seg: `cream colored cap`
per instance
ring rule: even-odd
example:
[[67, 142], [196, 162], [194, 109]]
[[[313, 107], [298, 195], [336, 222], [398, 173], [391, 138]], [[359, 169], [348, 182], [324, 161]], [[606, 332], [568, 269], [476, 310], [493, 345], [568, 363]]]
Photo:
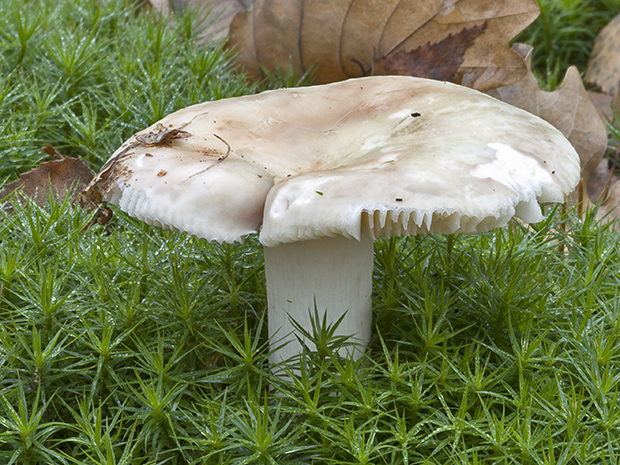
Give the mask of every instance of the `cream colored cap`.
[[111, 158], [90, 186], [106, 200], [147, 223], [183, 231], [212, 240], [229, 242], [240, 241], [249, 233], [260, 230], [260, 240], [265, 246], [336, 235], [359, 239], [364, 231], [373, 238], [421, 233], [475, 233], [503, 226], [515, 215], [530, 223], [543, 219], [538, 203], [559, 202], [576, 187], [580, 174], [579, 156], [563, 135], [544, 120], [471, 89], [444, 82], [401, 76], [359, 78], [322, 86], [278, 90], [195, 105], [172, 114], [128, 140]]

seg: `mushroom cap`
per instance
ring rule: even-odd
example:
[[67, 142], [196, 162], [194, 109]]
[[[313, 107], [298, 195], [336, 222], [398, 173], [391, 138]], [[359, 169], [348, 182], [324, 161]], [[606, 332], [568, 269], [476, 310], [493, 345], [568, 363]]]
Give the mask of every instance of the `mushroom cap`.
[[87, 192], [99, 192], [103, 199], [147, 223], [183, 231], [211, 240], [228, 242], [241, 241], [247, 234], [260, 230], [260, 240], [265, 246], [337, 235], [359, 239], [364, 232], [374, 238], [421, 233], [476, 233], [503, 226], [515, 215], [530, 223], [543, 219], [538, 202], [562, 202], [580, 180], [580, 163], [576, 151], [559, 131], [538, 117], [473, 90], [455, 84], [405, 76], [382, 76], [353, 79], [326, 85], [269, 91], [254, 95], [203, 103], [177, 111], [129, 139], [116, 151], [91, 184]]

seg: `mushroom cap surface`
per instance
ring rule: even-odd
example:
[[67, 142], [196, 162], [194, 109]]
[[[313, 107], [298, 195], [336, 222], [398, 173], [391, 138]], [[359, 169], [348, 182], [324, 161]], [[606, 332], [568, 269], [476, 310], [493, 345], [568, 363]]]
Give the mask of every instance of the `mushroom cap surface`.
[[105, 201], [148, 223], [182, 231], [211, 240], [227, 242], [240, 241], [248, 234], [260, 230], [260, 240], [265, 246], [337, 235], [359, 239], [364, 232], [374, 238], [421, 233], [476, 233], [503, 226], [515, 215], [530, 223], [543, 219], [538, 203], [562, 202], [579, 181], [580, 165], [576, 151], [559, 131], [538, 117], [468, 88], [445, 82], [404, 76], [382, 76], [354, 79], [321, 86], [284, 89], [199, 104], [177, 111], [129, 139], [115, 152], [91, 184], [87, 192], [98, 192]]

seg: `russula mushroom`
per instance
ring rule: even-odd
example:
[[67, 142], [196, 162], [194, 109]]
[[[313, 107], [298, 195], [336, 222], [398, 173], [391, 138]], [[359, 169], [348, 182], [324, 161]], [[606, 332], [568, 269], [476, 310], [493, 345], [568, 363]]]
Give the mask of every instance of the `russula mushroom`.
[[248, 234], [259, 231], [264, 250], [270, 335], [284, 336], [288, 344], [272, 356], [274, 361], [287, 358], [301, 350], [289, 318], [306, 327], [315, 308], [333, 322], [346, 313], [339, 328], [340, 334], [354, 336], [363, 347], [370, 337], [373, 239], [422, 233], [477, 233], [506, 225], [514, 215], [529, 223], [543, 219], [539, 203], [561, 202], [579, 181], [580, 165], [578, 155], [562, 134], [540, 118], [473, 90], [449, 83], [403, 76], [384, 76], [355, 79], [322, 86], [278, 90], [191, 106], [174, 113], [129, 139], [114, 153], [84, 194], [118, 205], [123, 211], [148, 223], [223, 242], [242, 241]]

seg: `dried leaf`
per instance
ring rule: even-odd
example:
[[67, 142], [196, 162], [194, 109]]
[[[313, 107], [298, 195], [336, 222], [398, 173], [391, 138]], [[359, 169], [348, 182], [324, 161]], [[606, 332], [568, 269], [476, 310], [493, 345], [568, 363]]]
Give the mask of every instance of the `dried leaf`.
[[[259, 65], [263, 63], [269, 70], [284, 69], [290, 64], [296, 69], [303, 69], [302, 62], [298, 47], [291, 47], [291, 40], [299, 41], [298, 29], [301, 18], [301, 3], [297, 1], [281, 2], [278, 8], [270, 8], [271, 0], [255, 0], [254, 4], [251, 9], [235, 17], [230, 29], [230, 35], [232, 39], [229, 45], [235, 47], [236, 52], [240, 54], [239, 58], [241, 63], [247, 63], [246, 70], [254, 76], [263, 76]], [[259, 27], [255, 29], [254, 25], [266, 24], [270, 27]], [[255, 68], [250, 68], [250, 64]]]
[[[613, 173], [617, 167], [620, 157], [620, 145], [616, 150], [613, 162], [607, 159], [603, 159], [590, 179], [588, 190], [589, 199], [596, 201], [601, 200], [600, 207], [597, 213], [597, 219], [602, 219], [606, 221], [614, 220], [620, 218], [620, 188], [619, 177]], [[616, 229], [620, 229], [620, 225], [616, 224]], [[588, 201], [587, 206], [592, 205]]]
[[169, 12], [169, 0], [149, 0], [149, 2], [154, 8], [163, 13], [168, 14]]
[[39, 205], [44, 206], [51, 195], [59, 201], [64, 201], [68, 193], [75, 202], [80, 192], [88, 185], [94, 174], [86, 162], [79, 158], [65, 157], [49, 145], [43, 150], [57, 159], [41, 163], [35, 168], [21, 175], [16, 181], [6, 184], [0, 192], [0, 200], [15, 192], [18, 198], [31, 198]]
[[620, 92], [618, 92], [612, 97], [611, 108], [616, 115], [620, 115]]
[[508, 47], [509, 41], [537, 17], [539, 9], [535, 0], [411, 0], [350, 0], [335, 2], [324, 0], [256, 0], [251, 9], [234, 17], [229, 44], [240, 53], [240, 63], [255, 78], [262, 78], [261, 65], [271, 72], [292, 65], [304, 72], [314, 65], [318, 65], [317, 84], [361, 76], [375, 64], [375, 68], [390, 69], [395, 66], [402, 73], [404, 61], [410, 69], [412, 62], [427, 62], [420, 67], [426, 74], [433, 68], [432, 61], [438, 68], [441, 59], [448, 59], [449, 63], [440, 75], [451, 75], [456, 82], [479, 89], [488, 89], [515, 82], [525, 75], [526, 69], [522, 58]]
[[610, 168], [610, 164], [608, 159], [604, 158], [600, 162], [594, 171], [590, 176], [587, 185], [587, 192], [588, 198], [595, 202], [602, 196], [603, 198], [607, 196], [611, 185], [613, 185], [617, 180]]
[[620, 218], [620, 183], [616, 181], [612, 186], [608, 194], [606, 199], [601, 203], [599, 209], [597, 213], [597, 219], [603, 220], [610, 221]]
[[489, 94], [509, 103], [539, 116], [553, 125], [565, 135], [580, 155], [582, 170], [582, 177], [586, 182], [601, 160], [607, 147], [607, 136], [605, 126], [600, 118], [586, 91], [578, 71], [575, 67], [569, 68], [562, 84], [558, 89], [552, 92], [546, 92], [541, 90], [536, 79], [529, 69], [532, 48], [523, 44], [516, 44], [513, 48], [525, 58], [529, 71], [526, 77], [512, 85], [492, 90]]
[[202, 7], [201, 14], [203, 18], [208, 18], [205, 22], [206, 28], [200, 32], [202, 37], [208, 37], [212, 40], [223, 39], [228, 35], [230, 25], [235, 15], [243, 12], [252, 5], [253, 0], [150, 0], [149, 2], [152, 6], [163, 14], [168, 16], [171, 10], [179, 12], [187, 8], [191, 8]]
[[606, 26], [601, 30], [594, 43], [585, 77], [586, 82], [599, 86], [603, 92], [614, 95], [616, 94], [620, 86], [620, 15], [618, 15]]
[[606, 94], [598, 92], [590, 91], [589, 90], [588, 94], [599, 115], [600, 118], [605, 122], [613, 120], [612, 102], [613, 98], [611, 95]]
[[402, 50], [397, 51], [375, 61], [372, 70], [374, 75], [407, 75], [455, 82], [459, 80], [457, 71], [464, 59], [464, 54], [467, 49], [486, 27], [486, 22], [480, 25], [465, 29], [434, 44], [427, 44], [409, 52]]
[[227, 46], [233, 49], [237, 56], [237, 60], [244, 66], [244, 70], [251, 76], [261, 76], [261, 71], [258, 57], [256, 53], [256, 49], [254, 39], [253, 23], [251, 19], [252, 14], [252, 10], [247, 10], [237, 14], [232, 21], [229, 30], [229, 37], [235, 37], [234, 42], [230, 40], [227, 42]]

